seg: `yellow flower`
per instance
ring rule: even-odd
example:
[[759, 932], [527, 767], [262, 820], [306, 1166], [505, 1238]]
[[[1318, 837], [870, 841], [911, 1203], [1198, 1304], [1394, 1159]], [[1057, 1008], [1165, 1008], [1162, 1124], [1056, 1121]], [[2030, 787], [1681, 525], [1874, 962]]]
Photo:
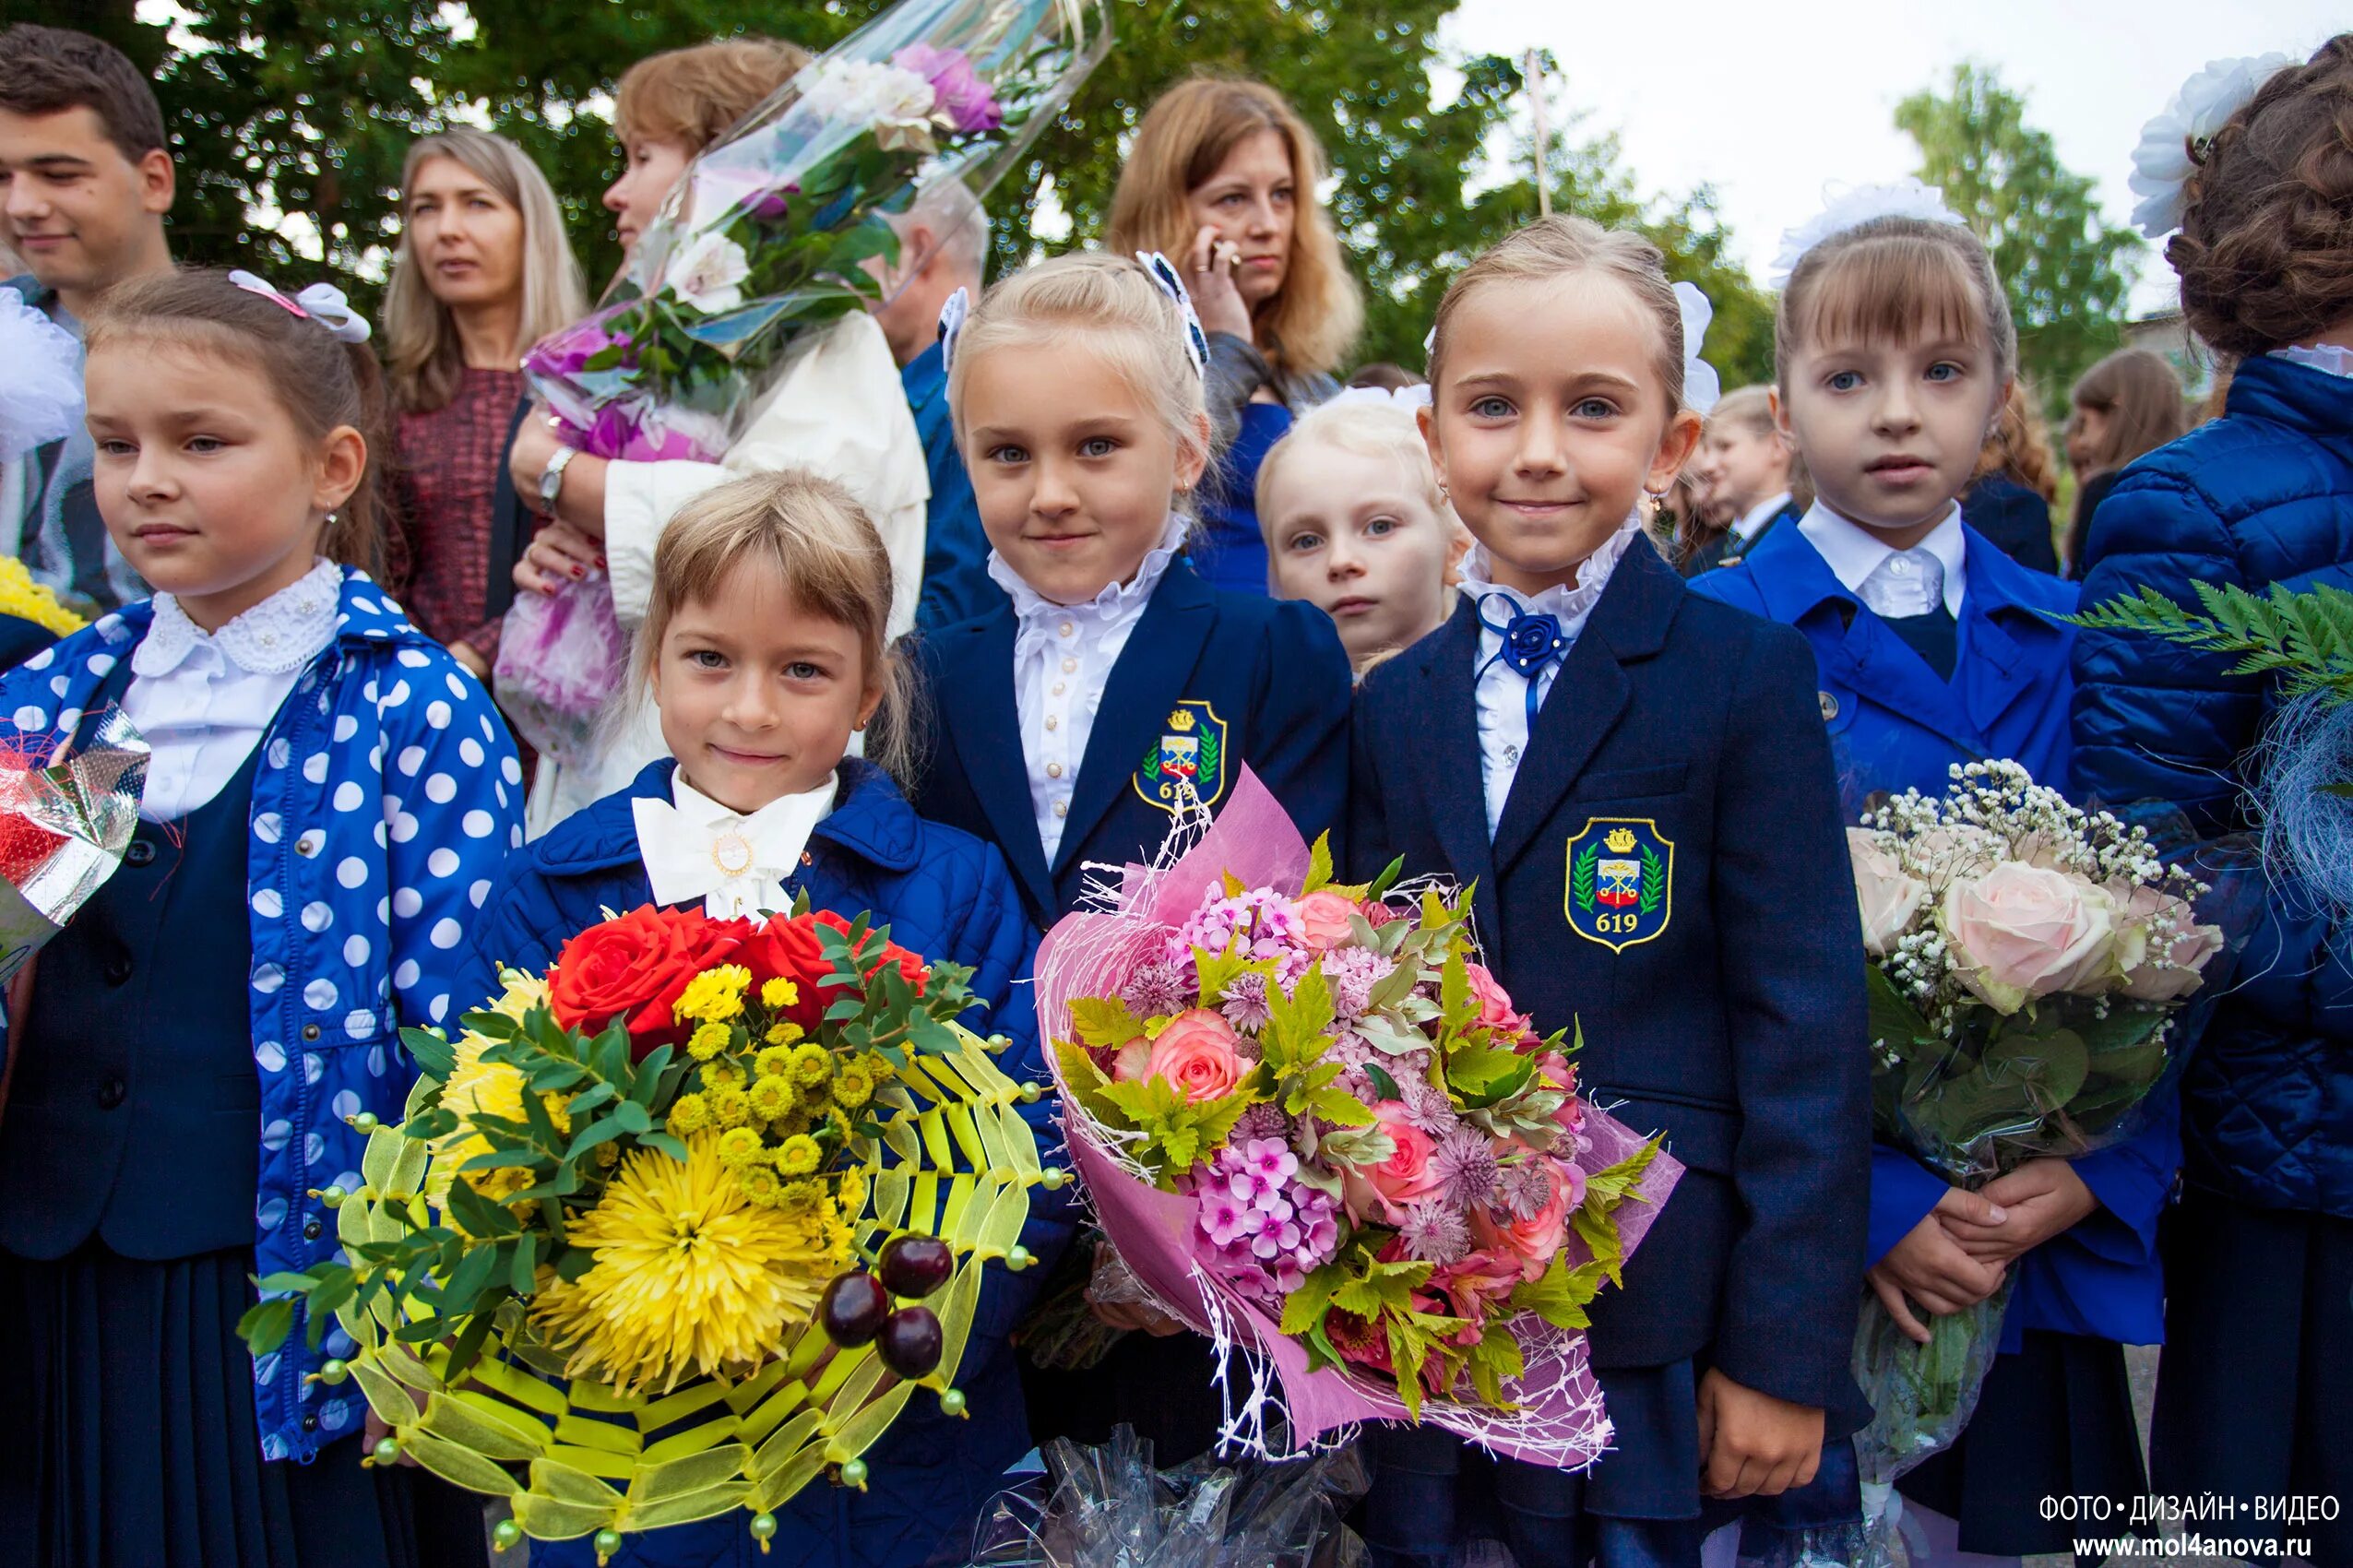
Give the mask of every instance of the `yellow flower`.
[[852, 1169], [840, 1178], [837, 1198], [839, 1212], [843, 1215], [854, 1218], [863, 1212], [868, 1197], [868, 1185], [867, 1179], [862, 1170]]
[[49, 587], [34, 581], [23, 561], [16, 556], [0, 556], [0, 612], [33, 622], [60, 638], [81, 629], [88, 624], [83, 618], [62, 606]]
[[788, 1021], [773, 1025], [766, 1033], [766, 1039], [773, 1046], [790, 1046], [804, 1039], [804, 1030], [798, 1024]]
[[718, 1156], [721, 1163], [732, 1168], [740, 1168], [761, 1158], [763, 1146], [759, 1132], [748, 1126], [737, 1126], [721, 1133], [717, 1145]]
[[862, 1066], [853, 1063], [843, 1067], [834, 1077], [832, 1087], [833, 1097], [840, 1105], [853, 1110], [867, 1103], [872, 1097], [873, 1086]]
[[[446, 1206], [447, 1190], [464, 1161], [493, 1150], [492, 1143], [470, 1126], [477, 1114], [518, 1122], [524, 1120], [525, 1078], [518, 1068], [482, 1059], [493, 1042], [480, 1034], [466, 1030], [454, 1044], [456, 1061], [442, 1091], [441, 1105], [458, 1115], [460, 1125], [434, 1144], [425, 1185], [427, 1198], [437, 1206]], [[507, 989], [489, 1010], [517, 1019], [546, 1002], [546, 981], [507, 970]], [[481, 1194], [496, 1202], [533, 1183], [532, 1173], [520, 1167], [467, 1172], [464, 1179]], [[570, 1132], [564, 1096], [546, 1094], [541, 1100], [558, 1131]]]
[[743, 1089], [731, 1086], [713, 1091], [709, 1097], [712, 1115], [719, 1126], [724, 1129], [743, 1128], [750, 1120], [750, 1108], [748, 1097]]
[[831, 1076], [832, 1058], [824, 1047], [814, 1042], [804, 1042], [793, 1047], [793, 1074], [797, 1081], [805, 1086], [813, 1087], [824, 1083]]
[[731, 1040], [731, 1031], [725, 1024], [706, 1023], [697, 1027], [689, 1038], [687, 1048], [689, 1055], [697, 1062], [709, 1062], [726, 1050]]
[[736, 1180], [741, 1190], [754, 1204], [766, 1208], [778, 1207], [782, 1191], [781, 1180], [772, 1167], [765, 1164], [754, 1164], [740, 1168], [736, 1172]]
[[826, 1197], [823, 1184], [816, 1180], [804, 1178], [785, 1183], [778, 1192], [778, 1206], [790, 1214], [803, 1216], [815, 1212]]
[[798, 988], [794, 982], [787, 979], [776, 978], [764, 982], [761, 993], [761, 1001], [772, 1011], [796, 1005], [799, 999]]
[[633, 1394], [671, 1391], [683, 1379], [746, 1370], [771, 1354], [790, 1325], [810, 1314], [838, 1262], [827, 1238], [810, 1238], [805, 1224], [753, 1202], [736, 1173], [720, 1164], [713, 1135], [690, 1138], [685, 1163], [658, 1150], [640, 1150], [626, 1157], [598, 1204], [569, 1225], [572, 1243], [589, 1249], [595, 1262], [576, 1282], [553, 1281], [529, 1309], [556, 1348], [567, 1354], [566, 1376], [603, 1378]]
[[788, 1137], [774, 1153], [776, 1167], [786, 1175], [804, 1175], [816, 1170], [822, 1157], [821, 1148], [814, 1139], [804, 1134]]
[[749, 969], [738, 965], [720, 965], [699, 974], [690, 980], [675, 1005], [675, 1016], [680, 1021], [694, 1019], [707, 1023], [723, 1023], [742, 1014], [743, 993], [751, 980]]
[[726, 1060], [719, 1060], [704, 1064], [701, 1069], [702, 1087], [708, 1092], [729, 1087], [741, 1088], [745, 1086], [746, 1076], [741, 1066]]
[[770, 1075], [757, 1078], [746, 1092], [753, 1116], [764, 1122], [774, 1122], [791, 1114], [795, 1104], [794, 1088], [789, 1081], [781, 1077]]
[[702, 1131], [710, 1124], [711, 1114], [709, 1103], [705, 1095], [697, 1092], [680, 1095], [673, 1103], [667, 1121], [668, 1130], [677, 1135], [685, 1136]]
[[788, 1046], [772, 1044], [763, 1048], [755, 1054], [754, 1062], [756, 1072], [763, 1076], [789, 1077], [792, 1070], [793, 1052]]

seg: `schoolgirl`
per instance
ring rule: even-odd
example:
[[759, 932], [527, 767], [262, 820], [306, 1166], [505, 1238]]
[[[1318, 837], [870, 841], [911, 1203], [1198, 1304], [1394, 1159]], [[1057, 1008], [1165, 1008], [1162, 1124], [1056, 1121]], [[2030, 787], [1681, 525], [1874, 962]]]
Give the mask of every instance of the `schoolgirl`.
[[0, 743], [42, 749], [68, 745], [117, 706], [152, 747], [139, 826], [118, 870], [36, 960], [29, 1004], [15, 1020], [0, 1160], [0, 1309], [9, 1352], [0, 1372], [0, 1420], [30, 1452], [0, 1470], [0, 1513], [23, 1561], [46, 1564], [370, 1564], [481, 1558], [481, 1510], [463, 1506], [446, 1543], [416, 1538], [417, 1472], [362, 1469], [359, 1393], [314, 1375], [354, 1346], [331, 1324], [315, 1348], [300, 1316], [282, 1350], [252, 1360], [234, 1332], [258, 1276], [306, 1268], [336, 1252], [321, 1189], [359, 1186], [360, 1113], [397, 1120], [413, 1075], [398, 1028], [454, 1022], [456, 945], [520, 830], [521, 774], [507, 733], [483, 691], [359, 570], [381, 528], [374, 472], [382, 403], [363, 323], [323, 285], [291, 300], [250, 275], [189, 271], [124, 286], [90, 327], [87, 376], [98, 503], [113, 543], [158, 593], [69, 636], [0, 680]]
[[[1349, 840], [1360, 870], [1392, 857], [1477, 885], [1475, 911], [1489, 966], [1537, 1019], [1581, 1026], [1587, 1092], [1641, 1131], [1659, 1130], [1687, 1172], [1623, 1276], [1596, 1304], [1590, 1338], [1617, 1444], [1587, 1476], [1488, 1458], [1433, 1431], [1379, 1428], [1365, 1530], [1378, 1563], [1443, 1564], [1466, 1536], [1498, 1533], [1524, 1568], [1699, 1563], [1703, 1538], [1743, 1500], [1810, 1482], [1824, 1447], [1861, 1420], [1848, 1367], [1868, 1189], [1867, 1079], [1860, 972], [1819, 961], [1854, 940], [1854, 899], [1809, 653], [1797, 635], [1693, 596], [1643, 535], [1643, 498], [1666, 493], [1698, 439], [1699, 421], [1683, 404], [1687, 352], [1681, 305], [1656, 249], [1639, 236], [1556, 216], [1515, 233], [1464, 270], [1440, 303], [1424, 430], [1437, 471], [1477, 545], [1464, 563], [1464, 600], [1443, 630], [1371, 672], [1360, 692], [1354, 732]], [[1658, 897], [1629, 916], [1578, 903], [1566, 873], [1581, 844], [1644, 849], [1658, 865]]]
[[1707, 413], [1702, 439], [1693, 465], [1693, 476], [1708, 491], [1710, 501], [1729, 508], [1731, 521], [1721, 532], [1686, 531], [1682, 540], [1683, 576], [1691, 578], [1754, 550], [1773, 529], [1796, 521], [1802, 509], [1794, 505], [1791, 489], [1791, 453], [1777, 424], [1769, 389], [1763, 386], [1741, 386], [1723, 395]]

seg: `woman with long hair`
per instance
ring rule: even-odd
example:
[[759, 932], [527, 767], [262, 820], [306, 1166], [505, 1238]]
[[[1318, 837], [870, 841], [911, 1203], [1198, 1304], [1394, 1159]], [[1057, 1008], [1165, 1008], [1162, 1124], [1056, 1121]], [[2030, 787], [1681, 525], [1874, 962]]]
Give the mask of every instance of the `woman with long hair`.
[[1201, 574], [1216, 587], [1266, 592], [1268, 563], [1253, 501], [1258, 467], [1296, 415], [1338, 390], [1333, 376], [1361, 328], [1360, 288], [1346, 268], [1333, 223], [1314, 194], [1328, 167], [1317, 137], [1280, 94], [1257, 81], [1204, 76], [1180, 83], [1157, 99], [1142, 122], [1115, 190], [1105, 244], [1113, 254], [1161, 251], [1182, 271], [1207, 338], [1209, 405], [1221, 451], [1201, 493], [1201, 526], [1192, 552]]
[[2189, 411], [2180, 377], [2163, 356], [2146, 349], [2123, 349], [2096, 362], [2071, 390], [2072, 410], [2065, 436], [2069, 462], [2077, 475], [2078, 492], [2066, 550], [2069, 576], [2082, 579], [2092, 517], [2126, 466], [2143, 455], [2179, 438], [2190, 428]]
[[457, 126], [415, 141], [401, 177], [403, 230], [386, 291], [385, 361], [398, 420], [394, 457], [398, 500], [392, 545], [394, 591], [416, 624], [485, 679], [495, 659], [501, 620], [513, 596], [512, 570], [531, 535], [533, 520], [505, 480], [505, 454], [525, 406], [521, 355], [532, 342], [584, 314], [586, 293], [553, 193], [542, 172], [514, 142], [490, 132]]

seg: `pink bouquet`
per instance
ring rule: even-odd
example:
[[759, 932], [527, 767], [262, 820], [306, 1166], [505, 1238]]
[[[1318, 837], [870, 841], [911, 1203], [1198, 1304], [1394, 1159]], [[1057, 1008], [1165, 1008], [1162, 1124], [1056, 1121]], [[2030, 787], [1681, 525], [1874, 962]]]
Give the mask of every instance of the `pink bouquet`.
[[[1608, 1445], [1610, 1429], [1587, 1361], [1586, 1307], [1620, 1272], [1682, 1170], [1670, 1158], [1578, 1097], [1573, 1045], [1540, 1034], [1478, 960], [1466, 894], [1438, 886], [1337, 886], [1323, 842], [1311, 849], [1266, 790], [1248, 773], [1192, 849], [1161, 870], [1129, 867], [1114, 909], [1067, 916], [1047, 936], [1038, 961], [1038, 1010], [1064, 1099], [1071, 1156], [1109, 1241], [1157, 1304], [1193, 1327], [1272, 1363], [1295, 1441], [1360, 1420], [1426, 1420], [1502, 1453], [1562, 1468], [1589, 1465]], [[1227, 1425], [1230, 1439], [1265, 1443], [1264, 1377]]]

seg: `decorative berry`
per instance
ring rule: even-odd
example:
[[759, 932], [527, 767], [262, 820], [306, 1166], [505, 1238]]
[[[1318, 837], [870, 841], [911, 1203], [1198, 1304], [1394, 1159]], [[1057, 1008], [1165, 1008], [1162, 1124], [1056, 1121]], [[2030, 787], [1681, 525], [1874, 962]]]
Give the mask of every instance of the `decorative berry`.
[[1017, 1272], [1027, 1268], [1035, 1262], [1034, 1255], [1024, 1246], [1016, 1243], [1008, 1253], [1005, 1261], [1008, 1269]]
[[778, 1522], [772, 1513], [764, 1512], [755, 1515], [749, 1523], [750, 1534], [763, 1544], [763, 1550], [767, 1550], [767, 1545], [778, 1533]]
[[322, 1363], [318, 1374], [321, 1383], [330, 1385], [337, 1385], [344, 1382], [350, 1373], [347, 1363], [339, 1359], [329, 1359]]
[[838, 1346], [853, 1348], [870, 1343], [883, 1328], [890, 1311], [889, 1299], [882, 1282], [870, 1273], [852, 1270], [837, 1277], [827, 1285], [820, 1301], [820, 1320], [828, 1337]]
[[370, 1134], [380, 1125], [379, 1118], [373, 1112], [362, 1111], [349, 1118], [349, 1124], [356, 1131], [363, 1134]]
[[937, 1315], [928, 1307], [915, 1306], [894, 1311], [885, 1321], [876, 1342], [877, 1353], [890, 1370], [904, 1379], [918, 1380], [931, 1373], [939, 1364], [944, 1350], [944, 1336]]
[[954, 1253], [947, 1243], [933, 1237], [911, 1233], [899, 1236], [886, 1245], [880, 1255], [878, 1272], [885, 1286], [896, 1298], [919, 1299], [930, 1296], [948, 1281], [954, 1270]]
[[966, 1415], [968, 1408], [968, 1398], [962, 1390], [951, 1387], [939, 1396], [939, 1406], [943, 1413], [951, 1417], [961, 1418]]
[[399, 1447], [396, 1437], [386, 1436], [376, 1443], [373, 1451], [373, 1456], [376, 1464], [386, 1466], [395, 1464], [399, 1456]]
[[864, 1490], [869, 1472], [867, 1465], [862, 1459], [853, 1458], [840, 1466], [840, 1478], [843, 1484], [860, 1490]]
[[621, 1533], [608, 1526], [598, 1531], [593, 1538], [593, 1546], [600, 1563], [618, 1550], [622, 1544]]
[[492, 1539], [494, 1549], [500, 1551], [509, 1550], [522, 1539], [523, 1532], [512, 1518], [500, 1520], [492, 1531]]
[[330, 1209], [336, 1208], [351, 1195], [339, 1184], [331, 1184], [320, 1191], [317, 1194], [323, 1206]]

